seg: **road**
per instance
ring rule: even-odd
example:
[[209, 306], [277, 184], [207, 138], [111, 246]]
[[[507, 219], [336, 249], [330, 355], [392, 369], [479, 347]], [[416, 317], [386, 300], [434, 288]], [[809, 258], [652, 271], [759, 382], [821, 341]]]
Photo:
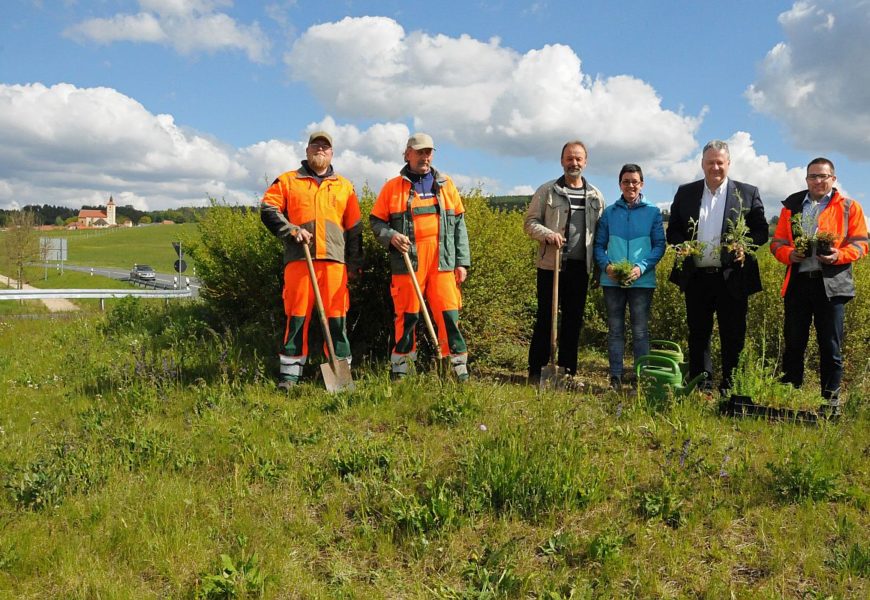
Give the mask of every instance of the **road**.
[[[141, 284], [147, 287], [153, 287], [167, 289], [171, 289], [175, 287], [176, 278], [177, 278], [179, 287], [183, 287], [188, 281], [194, 298], [198, 296], [201, 285], [199, 280], [193, 277], [189, 278], [183, 275], [158, 273], [155, 282], [138, 280], [132, 282], [136, 284]], [[125, 269], [106, 267], [93, 267], [64, 264], [63, 269], [80, 272], [90, 273], [118, 280], [130, 281], [130, 271]], [[57, 268], [57, 263], [48, 263], [48, 268]], [[40, 267], [45, 268], [46, 264], [39, 264]]]

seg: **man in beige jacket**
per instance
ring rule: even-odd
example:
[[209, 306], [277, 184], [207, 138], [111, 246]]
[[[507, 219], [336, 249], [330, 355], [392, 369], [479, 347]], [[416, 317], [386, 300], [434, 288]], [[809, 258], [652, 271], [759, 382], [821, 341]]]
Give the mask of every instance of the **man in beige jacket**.
[[[537, 265], [537, 311], [529, 353], [529, 381], [533, 384], [539, 380], [542, 368], [550, 360], [550, 341], [553, 276], [555, 267], [560, 268], [559, 297], [561, 316], [559, 332], [558, 365], [569, 375], [576, 374], [579, 335], [582, 327], [588, 286], [593, 267], [593, 244], [596, 226], [605, 206], [604, 196], [596, 187], [588, 183], [582, 173], [586, 165], [588, 153], [585, 144], [579, 140], [571, 140], [564, 145], [561, 154], [562, 176], [540, 186], [535, 193], [525, 215], [524, 229], [527, 235], [540, 243]], [[554, 265], [556, 248], [561, 248], [561, 265]]]

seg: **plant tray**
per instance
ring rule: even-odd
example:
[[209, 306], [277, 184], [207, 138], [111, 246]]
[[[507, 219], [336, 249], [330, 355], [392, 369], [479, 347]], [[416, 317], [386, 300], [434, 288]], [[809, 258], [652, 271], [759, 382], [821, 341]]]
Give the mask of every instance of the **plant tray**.
[[827, 404], [822, 404], [817, 411], [785, 408], [777, 408], [755, 403], [750, 396], [731, 395], [728, 400], [723, 400], [719, 406], [720, 414], [733, 417], [758, 417], [773, 421], [784, 421], [813, 424], [823, 420], [835, 420], [839, 418], [839, 412]]

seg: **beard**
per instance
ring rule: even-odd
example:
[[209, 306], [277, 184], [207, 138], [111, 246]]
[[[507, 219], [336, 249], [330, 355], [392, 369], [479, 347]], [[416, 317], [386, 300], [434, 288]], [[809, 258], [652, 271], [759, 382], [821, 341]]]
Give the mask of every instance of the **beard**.
[[564, 171], [566, 175], [572, 178], [577, 178], [581, 176], [582, 172], [582, 168], [565, 168]]
[[308, 155], [307, 159], [310, 166], [317, 172], [321, 172], [326, 170], [329, 166], [330, 162], [329, 157], [323, 154], [313, 154], [309, 156]]

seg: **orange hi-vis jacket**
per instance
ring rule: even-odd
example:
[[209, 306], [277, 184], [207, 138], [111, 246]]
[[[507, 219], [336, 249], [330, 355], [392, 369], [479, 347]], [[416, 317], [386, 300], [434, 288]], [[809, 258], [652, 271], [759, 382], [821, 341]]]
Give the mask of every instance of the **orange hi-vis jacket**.
[[278, 177], [266, 191], [261, 204], [261, 220], [273, 234], [284, 241], [284, 263], [305, 259], [301, 245], [295, 242], [292, 237], [300, 227], [314, 234], [314, 250], [311, 258], [346, 263], [352, 269], [361, 269], [363, 257], [361, 217], [359, 203], [352, 184], [345, 178], [334, 173], [331, 167], [319, 185], [307, 166], [306, 160], [299, 169], [287, 172]]
[[[827, 297], [852, 297], [856, 294], [852, 272], [852, 263], [869, 253], [867, 224], [860, 204], [843, 196], [834, 188], [830, 201], [818, 217], [818, 231], [832, 233], [836, 236], [834, 247], [840, 252], [836, 263], [830, 265], [822, 264], [822, 275]], [[795, 248], [791, 219], [796, 214], [800, 214], [807, 190], [790, 195], [784, 201], [775, 232], [770, 244], [770, 249], [777, 260], [788, 266], [780, 294], [785, 295], [795, 264], [790, 262], [790, 254]]]
[[416, 232], [414, 218], [426, 214], [438, 215], [438, 271], [452, 271], [457, 267], [469, 267], [471, 263], [468, 235], [464, 217], [465, 211], [460, 194], [451, 179], [433, 168], [435, 202], [430, 206], [418, 205], [414, 200], [416, 196], [412, 189], [406, 165], [399, 176], [388, 181], [381, 190], [369, 216], [370, 223], [376, 238], [388, 251], [392, 274], [407, 274], [407, 269], [401, 253], [390, 244], [394, 234], [400, 233], [409, 237], [412, 244], [409, 254], [412, 265], [417, 268]]

